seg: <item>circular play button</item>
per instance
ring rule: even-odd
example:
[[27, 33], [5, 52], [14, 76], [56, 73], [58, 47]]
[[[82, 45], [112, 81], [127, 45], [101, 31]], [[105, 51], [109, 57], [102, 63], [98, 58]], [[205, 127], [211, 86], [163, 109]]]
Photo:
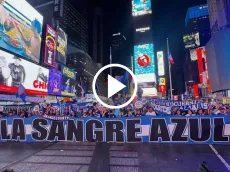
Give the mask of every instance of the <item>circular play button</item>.
[[[137, 93], [137, 86], [138, 88], [137, 80], [134, 74], [130, 69], [123, 65], [119, 64], [110, 64], [105, 66], [98, 71], [94, 77], [93, 81], [92, 86], [93, 93], [98, 102], [102, 105], [108, 108], [113, 109], [119, 109], [127, 106], [132, 102], [135, 97]], [[99, 75], [105, 70], [112, 67], [121, 68], [129, 73], [132, 77], [132, 78], [134, 85], [134, 90], [131, 97], [128, 101], [121, 105], [116, 106], [107, 104], [101, 100], [97, 93], [96, 88], [96, 82]], [[110, 75], [108, 75], [108, 96], [107, 98], [109, 98], [123, 89], [126, 88], [126, 85], [125, 85], [116, 79], [114, 78]]]

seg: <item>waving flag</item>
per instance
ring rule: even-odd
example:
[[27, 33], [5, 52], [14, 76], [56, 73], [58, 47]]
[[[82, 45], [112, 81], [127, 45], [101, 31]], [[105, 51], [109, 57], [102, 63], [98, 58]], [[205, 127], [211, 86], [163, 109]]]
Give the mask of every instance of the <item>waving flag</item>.
[[26, 103], [26, 94], [25, 87], [21, 84], [18, 88], [17, 93], [16, 91], [16, 95], [17, 99], [19, 96], [23, 102]]
[[170, 64], [174, 64], [174, 61], [170, 52], [168, 55], [168, 59], [170, 63]]

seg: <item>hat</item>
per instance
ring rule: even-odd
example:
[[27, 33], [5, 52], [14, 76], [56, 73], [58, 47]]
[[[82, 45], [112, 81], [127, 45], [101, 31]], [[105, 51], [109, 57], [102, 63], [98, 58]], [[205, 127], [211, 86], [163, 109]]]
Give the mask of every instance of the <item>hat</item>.
[[15, 56], [13, 56], [13, 59], [17, 59], [21, 61], [21, 59], [19, 57]]

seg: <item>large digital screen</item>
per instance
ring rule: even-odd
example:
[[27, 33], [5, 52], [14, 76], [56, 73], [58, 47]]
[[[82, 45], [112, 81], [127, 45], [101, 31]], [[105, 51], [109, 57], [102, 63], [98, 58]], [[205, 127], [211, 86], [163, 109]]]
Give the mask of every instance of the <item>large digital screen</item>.
[[57, 29], [57, 52], [56, 61], [62, 64], [66, 65], [67, 48], [67, 35], [59, 26]]
[[76, 75], [75, 71], [63, 65], [62, 66], [62, 86], [61, 95], [65, 96], [69, 96], [71, 97], [75, 96], [76, 91], [77, 87]]
[[[141, 45], [135, 45], [134, 48], [134, 72], [136, 76], [137, 80], [137, 81], [140, 85], [140, 86], [143, 91], [143, 96], [155, 96], [157, 95], [156, 82], [155, 68], [154, 53], [154, 48], [153, 44], [145, 44]], [[148, 84], [151, 83], [153, 84]]]
[[194, 33], [188, 34], [183, 36], [183, 41], [185, 45], [185, 47], [186, 49], [198, 47], [200, 46], [200, 43], [199, 32]]
[[53, 29], [48, 25], [46, 27], [46, 34], [45, 45], [44, 62], [46, 64], [53, 67], [55, 66], [56, 50], [56, 31]]
[[[191, 49], [190, 52], [190, 57], [191, 61], [196, 61], [198, 59], [197, 54], [197, 49]], [[200, 47], [200, 48], [202, 51], [202, 57], [205, 58], [206, 54], [206, 52], [205, 47]]]
[[36, 11], [26, 0], [1, 0], [0, 9], [0, 47], [14, 53], [36, 62], [39, 63], [40, 59], [41, 38], [42, 32], [43, 16]]
[[164, 60], [163, 51], [159, 51], [158, 53], [157, 51], [157, 57], [158, 71], [158, 76], [164, 76], [165, 75]]
[[134, 16], [138, 16], [147, 14], [151, 14], [152, 13], [151, 4], [151, 0], [132, 0], [132, 15]]
[[155, 73], [155, 69], [154, 54], [154, 48], [153, 44], [144, 44], [142, 45], [135, 45], [134, 48], [134, 70], [136, 75], [147, 74]]
[[48, 94], [57, 95], [61, 95], [62, 79], [62, 73], [59, 71], [53, 68], [49, 70], [49, 79], [48, 90]]
[[45, 68], [25, 60], [4, 51], [0, 50], [0, 91], [3, 92], [16, 92], [18, 87], [22, 85], [28, 90], [26, 90], [28, 94], [32, 94], [41, 95], [47, 94], [48, 80], [49, 74], [49, 70]]

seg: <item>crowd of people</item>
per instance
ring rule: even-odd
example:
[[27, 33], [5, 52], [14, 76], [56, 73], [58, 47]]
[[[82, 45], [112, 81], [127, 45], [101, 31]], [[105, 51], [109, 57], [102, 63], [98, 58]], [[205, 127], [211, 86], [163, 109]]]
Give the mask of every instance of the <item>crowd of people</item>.
[[0, 113], [0, 118], [7, 117], [19, 116], [25, 118], [26, 118], [34, 116], [64, 116], [81, 118], [90, 117], [110, 118], [129, 117], [154, 116], [193, 116], [214, 115], [230, 115], [230, 106], [228, 106], [221, 104], [211, 105], [206, 109], [186, 110], [182, 110], [177, 107], [172, 107], [171, 112], [171, 114], [166, 114], [162, 112], [156, 111], [153, 107], [146, 105], [139, 109], [135, 109], [133, 105], [132, 107], [131, 105], [121, 109], [109, 109], [105, 107], [98, 106], [95, 104], [91, 106], [72, 108], [68, 107], [64, 108], [62, 112], [56, 107], [49, 105], [38, 110], [34, 111], [17, 111], [15, 110], [8, 113]]

